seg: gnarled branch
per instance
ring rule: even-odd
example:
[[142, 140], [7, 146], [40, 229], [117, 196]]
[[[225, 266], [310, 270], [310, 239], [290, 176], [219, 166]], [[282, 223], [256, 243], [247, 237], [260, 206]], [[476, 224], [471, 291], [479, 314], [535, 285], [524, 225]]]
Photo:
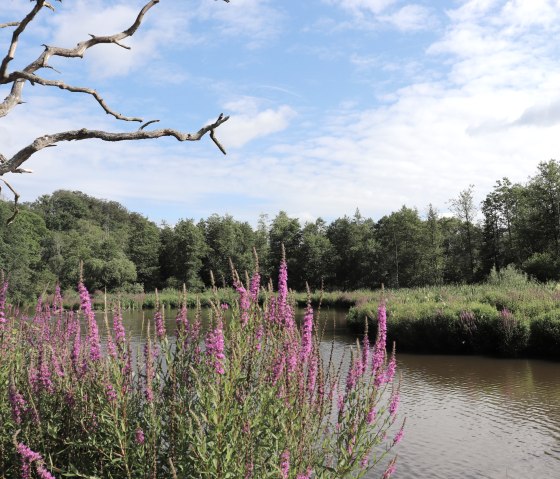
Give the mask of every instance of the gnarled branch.
[[20, 22], [6, 22], [8, 23], [4, 23], [0, 24], [0, 28], [5, 28], [15, 26], [19, 26], [20, 24]]
[[[33, 155], [44, 148], [55, 146], [58, 142], [91, 139], [99, 139], [105, 141], [122, 141], [151, 139], [163, 137], [174, 137], [179, 141], [198, 141], [207, 133], [223, 154], [227, 153], [215, 136], [215, 129], [228, 120], [228, 116], [220, 115], [217, 120], [194, 133], [185, 133], [171, 129], [146, 130], [146, 127], [159, 120], [144, 122], [143, 118], [125, 116], [110, 108], [100, 94], [92, 88], [69, 85], [63, 81], [45, 79], [35, 73], [42, 68], [54, 69], [49, 64], [50, 58], [54, 56], [69, 58], [82, 58], [87, 50], [99, 44], [114, 44], [123, 48], [131, 49], [120, 42], [125, 39], [134, 35], [142, 23], [146, 13], [161, 0], [149, 0], [143, 7], [130, 27], [120, 33], [104, 36], [91, 35], [89, 39], [78, 43], [74, 48], [67, 48], [45, 45], [41, 54], [24, 68], [8, 73], [8, 67], [15, 56], [20, 36], [43, 8], [55, 9], [47, 0], [31, 0], [35, 5], [22, 21], [2, 23], [0, 28], [15, 27], [6, 55], [0, 63], [0, 85], [11, 85], [10, 93], [0, 104], [0, 117], [4, 117], [16, 106], [22, 103], [22, 93], [24, 85], [28, 82], [45, 86], [58, 88], [74, 93], [84, 93], [92, 96], [106, 113], [119, 120], [142, 122], [142, 126], [136, 132], [111, 132], [85, 129], [67, 131], [41, 136], [9, 158], [0, 153], [0, 180], [13, 192], [15, 209], [11, 222], [17, 213], [18, 193], [1, 177], [7, 173], [28, 173], [32, 171], [20, 166]], [[222, 0], [227, 3], [231, 0]]]
[[[195, 133], [185, 133], [171, 129], [145, 130], [139, 130], [132, 132], [109, 132], [98, 130], [92, 130], [84, 129], [67, 131], [49, 135], [45, 135], [37, 138], [29, 145], [19, 151], [9, 159], [0, 164], [0, 176], [9, 172], [17, 172], [20, 166], [34, 154], [47, 147], [52, 146], [62, 141], [72, 141], [90, 139], [98, 139], [110, 142], [151, 139], [163, 137], [174, 137], [179, 141], [198, 141], [208, 132], [212, 133], [215, 129], [229, 119], [229, 116], [225, 116], [221, 113], [217, 120], [210, 124], [203, 127]], [[225, 150], [220, 147], [220, 149], [225, 155]], [[217, 140], [213, 139], [216, 144]]]
[[28, 73], [24, 71], [16, 71], [9, 76], [16, 81], [22, 79], [28, 80], [33, 85], [36, 83], [46, 86], [53, 86], [75, 93], [85, 93], [93, 96], [106, 113], [111, 115], [120, 120], [128, 121], [143, 122], [143, 118], [125, 116], [111, 109], [100, 95], [93, 89], [85, 87], [79, 87], [68, 85], [62, 81], [52, 80], [48, 80], [31, 73]]

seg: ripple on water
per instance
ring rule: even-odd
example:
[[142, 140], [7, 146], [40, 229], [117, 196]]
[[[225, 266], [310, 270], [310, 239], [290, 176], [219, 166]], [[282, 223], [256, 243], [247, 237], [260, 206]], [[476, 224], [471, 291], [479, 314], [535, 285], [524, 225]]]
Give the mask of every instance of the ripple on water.
[[560, 479], [560, 364], [535, 361], [508, 361], [485, 358], [400, 355], [400, 363], [403, 373], [402, 412], [407, 415], [406, 439], [399, 447], [399, 472], [397, 477], [403, 479], [443, 478], [538, 479]]

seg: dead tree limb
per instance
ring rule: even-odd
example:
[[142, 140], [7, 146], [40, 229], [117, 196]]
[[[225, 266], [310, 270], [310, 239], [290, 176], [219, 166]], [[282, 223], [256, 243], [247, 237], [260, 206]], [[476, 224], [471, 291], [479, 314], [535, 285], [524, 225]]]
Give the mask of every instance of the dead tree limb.
[[[67, 58], [83, 58], [88, 49], [100, 44], [112, 44], [127, 49], [131, 48], [121, 42], [134, 35], [140, 27], [148, 11], [160, 2], [160, 0], [149, 0], [140, 10], [131, 26], [123, 31], [112, 35], [100, 36], [89, 34], [90, 38], [80, 42], [73, 48], [44, 45], [43, 51], [36, 59], [20, 70], [8, 71], [10, 65], [16, 54], [19, 41], [28, 26], [44, 8], [56, 10], [47, 0], [30, 0], [34, 4], [29, 12], [21, 21], [2, 23], [0, 29], [15, 27], [7, 51], [0, 64], [0, 85], [12, 85], [8, 95], [0, 104], [0, 118], [8, 115], [13, 108], [23, 103], [22, 96], [25, 83], [57, 88], [73, 93], [83, 93], [91, 96], [105, 112], [118, 120], [137, 122], [144, 124], [135, 132], [114, 132], [91, 130], [85, 128], [44, 135], [39, 137], [10, 157], [0, 153], [0, 177], [8, 173], [28, 173], [32, 171], [21, 167], [32, 155], [49, 146], [55, 146], [58, 142], [97, 139], [112, 142], [151, 139], [163, 137], [173, 137], [180, 141], [198, 141], [207, 133], [222, 153], [227, 153], [216, 137], [214, 131], [230, 117], [221, 114], [216, 121], [201, 128], [195, 133], [182, 132], [168, 128], [153, 130], [146, 130], [147, 126], [160, 120], [146, 121], [140, 117], [123, 115], [108, 105], [100, 94], [93, 88], [71, 85], [61, 80], [50, 80], [42, 77], [37, 72], [42, 69], [55, 69], [49, 65], [49, 60], [55, 56]], [[16, 209], [19, 196], [12, 186], [0, 178], [14, 194]], [[229, 0], [222, 0], [228, 4]]]

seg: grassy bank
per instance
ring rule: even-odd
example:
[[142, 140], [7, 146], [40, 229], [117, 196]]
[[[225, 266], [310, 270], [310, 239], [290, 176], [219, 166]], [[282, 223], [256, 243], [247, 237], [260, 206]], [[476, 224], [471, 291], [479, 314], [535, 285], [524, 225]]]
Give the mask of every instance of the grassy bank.
[[[350, 292], [339, 291], [327, 292], [316, 291], [311, 294], [312, 305], [335, 308], [349, 308], [347, 325], [358, 334], [364, 331], [366, 317], [371, 335], [375, 335], [377, 309], [380, 299], [386, 299], [389, 328], [389, 341], [396, 341], [400, 350], [430, 353], [487, 354], [512, 357], [519, 356], [537, 356], [551, 358], [560, 358], [560, 286], [556, 283], [541, 284], [529, 281], [521, 275], [512, 271], [503, 277], [493, 277], [489, 283], [478, 285], [447, 286], [377, 291], [361, 290]], [[202, 307], [209, 306], [211, 301], [233, 305], [238, 295], [232, 287], [187, 295], [187, 304], [189, 308], [195, 307], [198, 300]], [[118, 301], [123, 309], [153, 309], [156, 304], [156, 296], [154, 292], [139, 294], [107, 294], [108, 305]], [[159, 301], [167, 307], [176, 308], [180, 305], [181, 291], [173, 289], [165, 289], [159, 293]], [[79, 306], [79, 295], [68, 291], [64, 296], [65, 307], [76, 310]], [[104, 309], [105, 295], [99, 291], [93, 294], [92, 301], [95, 309]], [[292, 297], [297, 306], [305, 307], [307, 300], [307, 292], [293, 292]], [[260, 303], [265, 297], [261, 294]]]
[[[329, 292], [315, 291], [311, 293], [311, 302], [315, 306], [320, 303], [326, 307], [349, 308], [369, 301], [374, 297], [380, 297], [377, 293], [367, 290], [358, 290], [350, 292], [339, 291]], [[125, 293], [108, 293], [106, 298], [109, 305], [118, 301], [123, 309], [154, 309], [156, 304], [156, 296], [155, 292], [137, 294]], [[239, 296], [233, 288], [219, 288], [215, 293], [210, 290], [194, 294], [188, 294], [186, 299], [188, 308], [196, 307], [198, 300], [203, 308], [209, 306], [211, 301], [216, 301], [232, 305]], [[175, 289], [164, 289], [158, 293], [160, 303], [170, 308], [178, 308], [181, 303], [182, 291]], [[80, 304], [80, 298], [76, 292], [69, 290], [64, 293], [64, 305], [66, 309], [77, 310]], [[99, 290], [92, 294], [92, 304], [95, 310], [103, 310], [105, 303], [105, 294]], [[293, 292], [292, 297], [297, 306], [305, 307], [307, 303], [307, 292]], [[262, 304], [265, 295], [261, 294], [258, 301]]]
[[[389, 340], [396, 341], [400, 350], [431, 353], [494, 354], [511, 357], [528, 355], [555, 358], [560, 358], [560, 288], [555, 284], [541, 284], [523, 282], [511, 284], [490, 284], [467, 286], [451, 286], [393, 290], [386, 290], [384, 294], [387, 301]], [[369, 331], [375, 332], [378, 295], [374, 295], [372, 301], [353, 306], [348, 313], [348, 326], [357, 332], [363, 332], [367, 318]]]

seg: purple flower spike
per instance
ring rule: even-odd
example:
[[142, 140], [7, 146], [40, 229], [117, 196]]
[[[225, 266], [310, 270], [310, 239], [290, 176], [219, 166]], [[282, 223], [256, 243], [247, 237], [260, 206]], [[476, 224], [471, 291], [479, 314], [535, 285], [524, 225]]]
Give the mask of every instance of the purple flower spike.
[[211, 331], [207, 334], [205, 343], [206, 349], [206, 353], [209, 359], [209, 364], [213, 366], [215, 370], [218, 374], [225, 374], [224, 364], [223, 364], [226, 358], [224, 352], [224, 346], [223, 325], [220, 319], [215, 329]]
[[157, 338], [161, 340], [165, 337], [166, 332], [165, 331], [165, 326], [163, 316], [160, 309], [158, 309], [155, 314], [154, 317], [155, 326]]
[[257, 302], [259, 293], [260, 286], [260, 282], [261, 278], [259, 272], [255, 272], [252, 277], [251, 279], [250, 288], [250, 294], [253, 301], [253, 302]]
[[302, 327], [302, 332], [301, 347], [300, 358], [301, 362], [305, 362], [308, 358], [311, 352], [312, 348], [312, 341], [313, 319], [313, 310], [310, 304], [308, 304]]
[[0, 288], [0, 331], [3, 331], [6, 323], [5, 309], [6, 301], [6, 295], [8, 287], [8, 282], [6, 281], [5, 280]]
[[144, 444], [145, 440], [145, 438], [143, 430], [141, 428], [137, 428], [135, 432], [135, 440], [137, 444], [142, 445]]
[[240, 298], [241, 320], [242, 327], [248, 323], [249, 317], [250, 302], [250, 298], [248, 293], [241, 282], [239, 280], [235, 285], [235, 286]]
[[21, 424], [21, 415], [26, 411], [27, 407], [27, 403], [23, 397], [18, 391], [13, 384], [9, 386], [9, 400], [12, 410], [12, 416], [16, 424]]
[[390, 403], [389, 411], [391, 416], [394, 416], [397, 412], [400, 401], [400, 395], [398, 391], [392, 395]]
[[281, 475], [282, 479], [287, 479], [289, 475], [290, 463], [290, 452], [286, 449], [282, 454], [280, 458], [280, 465]]
[[88, 323], [88, 331], [87, 340], [90, 350], [90, 360], [94, 362], [101, 360], [101, 350], [98, 327], [92, 308], [90, 296], [86, 288], [81, 281], [78, 286], [79, 292], [80, 294], [81, 308]]

